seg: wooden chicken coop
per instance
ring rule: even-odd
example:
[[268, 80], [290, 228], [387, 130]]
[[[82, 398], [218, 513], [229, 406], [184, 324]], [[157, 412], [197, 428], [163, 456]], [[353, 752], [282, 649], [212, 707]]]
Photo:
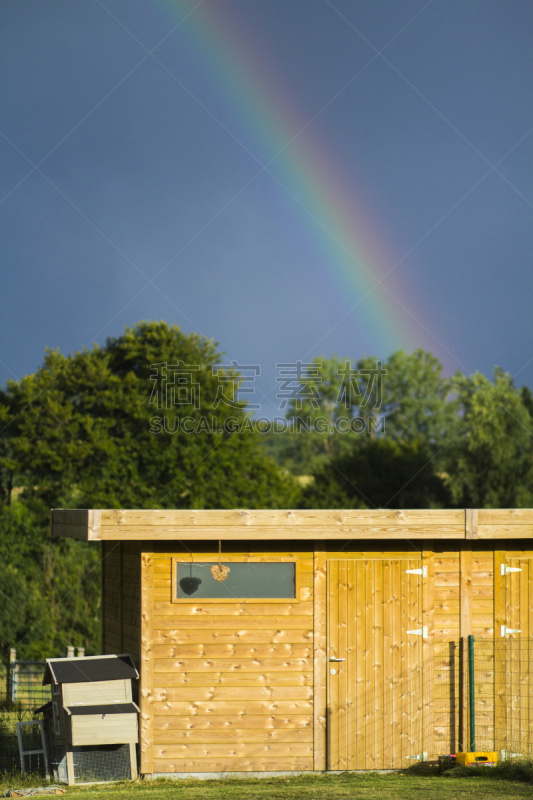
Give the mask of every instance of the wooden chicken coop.
[[47, 659], [43, 685], [51, 684], [52, 700], [37, 710], [43, 714], [47, 745], [55, 779], [69, 784], [130, 779], [137, 777], [136, 745], [138, 741], [138, 716], [139, 708], [133, 700], [133, 683], [140, 677], [129, 654], [118, 654], [91, 657]]
[[[533, 510], [280, 511], [53, 510], [52, 534], [102, 543], [103, 654], [131, 653], [140, 674], [140, 772], [147, 776], [180, 776], [197, 773], [309, 771], [400, 768], [465, 749], [475, 723], [478, 749], [496, 751], [502, 756], [533, 751]], [[464, 641], [472, 636], [475, 647], [474, 681], [468, 682]]]

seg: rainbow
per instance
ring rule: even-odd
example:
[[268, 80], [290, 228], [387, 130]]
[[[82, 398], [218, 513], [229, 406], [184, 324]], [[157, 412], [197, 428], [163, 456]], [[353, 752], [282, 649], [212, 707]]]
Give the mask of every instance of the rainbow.
[[379, 232], [379, 223], [361, 203], [353, 186], [347, 184], [341, 167], [328, 151], [328, 144], [311, 133], [313, 125], [304, 130], [308, 120], [298, 110], [298, 104], [285, 88], [286, 83], [269, 54], [265, 52], [261, 39], [228, 4], [195, 0], [160, 0], [172, 13], [175, 23], [183, 21], [176, 33], [181, 37], [180, 43], [226, 104], [230, 104], [235, 124], [230, 133], [252, 154], [258, 153], [270, 174], [284, 187], [307, 235], [323, 256], [327, 280], [336, 280], [343, 296], [347, 298], [346, 313], [355, 305], [360, 328], [373, 331], [379, 354], [383, 355], [400, 348], [410, 350], [430, 339], [406, 308], [416, 295], [414, 288], [396, 284], [394, 271], [387, 280], [388, 291], [377, 284], [397, 263], [385, 243], [386, 237]]

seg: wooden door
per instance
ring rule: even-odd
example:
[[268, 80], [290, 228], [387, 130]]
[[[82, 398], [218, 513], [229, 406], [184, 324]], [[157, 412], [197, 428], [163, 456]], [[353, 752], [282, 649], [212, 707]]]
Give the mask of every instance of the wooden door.
[[327, 567], [327, 695], [328, 770], [405, 768], [417, 760], [425, 759], [423, 728], [424, 691], [422, 663], [424, 635], [422, 612], [422, 559], [400, 557], [392, 559], [352, 559], [329, 561]]

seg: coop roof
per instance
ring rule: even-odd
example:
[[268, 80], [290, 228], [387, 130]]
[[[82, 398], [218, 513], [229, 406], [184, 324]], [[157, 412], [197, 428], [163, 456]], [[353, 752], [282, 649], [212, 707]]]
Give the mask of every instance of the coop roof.
[[138, 713], [140, 708], [133, 702], [129, 703], [84, 706], [71, 706], [65, 707], [65, 709], [69, 715], [102, 715], [115, 714]]
[[134, 679], [139, 677], [130, 655], [129, 654], [114, 655], [72, 658], [47, 659], [43, 681], [43, 685], [49, 684], [53, 682], [57, 684], [64, 683], [73, 683], [107, 681], [113, 680]]

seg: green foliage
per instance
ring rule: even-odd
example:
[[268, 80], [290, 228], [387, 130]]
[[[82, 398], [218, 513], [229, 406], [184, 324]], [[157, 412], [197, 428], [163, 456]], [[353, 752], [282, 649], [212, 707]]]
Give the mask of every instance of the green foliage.
[[336, 459], [315, 473], [314, 481], [303, 490], [302, 506], [306, 508], [392, 508], [396, 509], [415, 508], [443, 508], [449, 503], [449, 494], [442, 477], [437, 475], [429, 447], [421, 442], [399, 441], [385, 437], [368, 439], [356, 444], [350, 452]]
[[[366, 442], [382, 435], [403, 443], [419, 442], [419, 449], [428, 448], [431, 452], [435, 452], [456, 416], [458, 405], [451, 397], [452, 382], [442, 376], [443, 367], [433, 355], [419, 349], [410, 354], [398, 351], [382, 364], [375, 356], [362, 358], [350, 369], [348, 360], [317, 358], [313, 362], [317, 374], [322, 380], [316, 384], [320, 398], [316, 409], [310, 400], [300, 403], [301, 409], [297, 410], [295, 401], [291, 401], [287, 413], [288, 421], [325, 418], [328, 423], [323, 430], [290, 434], [286, 434], [287, 445], [282, 451], [283, 463], [297, 474], [310, 474], [355, 450]], [[350, 429], [349, 422], [360, 422]]]
[[[531, 391], [526, 386], [518, 392], [509, 375], [496, 368], [493, 383], [478, 373], [470, 377], [459, 374], [449, 380], [442, 377], [442, 366], [431, 354], [418, 350], [409, 356], [401, 351], [392, 355], [384, 365], [383, 398], [379, 411], [383, 419], [383, 432], [373, 438], [369, 433], [349, 437], [333, 456], [312, 464], [314, 480], [303, 492], [302, 503], [307, 508], [377, 507], [406, 508], [471, 507], [531, 507], [533, 503], [533, 403]], [[361, 370], [378, 367], [376, 358], [361, 359], [356, 366]], [[374, 394], [365, 408], [375, 407], [380, 403]], [[365, 409], [360, 407], [353, 412], [363, 415]]]
[[[18, 383], [10, 382], [6, 394], [10, 420], [9, 429], [16, 471], [24, 478], [26, 500], [43, 509], [54, 507], [219, 508], [288, 506], [294, 495], [294, 485], [265, 454], [258, 438], [251, 432], [209, 431], [218, 413], [212, 408], [220, 381], [211, 368], [221, 360], [214, 344], [198, 336], [184, 334], [175, 326], [145, 322], [125, 331], [124, 336], [108, 340], [106, 347], [65, 357], [56, 352], [48, 352], [43, 367]], [[196, 409], [192, 393], [181, 404], [159, 409], [153, 401], [156, 392], [161, 404], [166, 402], [163, 366], [155, 373], [153, 365], [193, 365], [199, 405]], [[177, 427], [177, 418], [190, 417], [195, 428], [204, 419], [204, 430], [190, 434]], [[229, 410], [241, 425], [247, 420], [244, 402]], [[224, 374], [229, 378], [239, 378], [230, 371]], [[161, 422], [154, 426], [150, 421], [155, 417]]]
[[[67, 644], [86, 647], [88, 653], [99, 651], [99, 553], [95, 547], [69, 540], [49, 540], [49, 508], [261, 508], [294, 507], [299, 486], [262, 449], [260, 438], [246, 428], [246, 403], [236, 401], [231, 408], [213, 409], [220, 381], [212, 369], [222, 360], [215, 343], [165, 323], [142, 322], [115, 339], [108, 339], [106, 346], [65, 356], [56, 351], [47, 351], [42, 368], [18, 382], [10, 381], [0, 396], [0, 420], [3, 431], [0, 452], [0, 593], [0, 649], [15, 646], [25, 656], [60, 654]], [[188, 392], [181, 404], [166, 403], [164, 364], [192, 366], [197, 395]], [[214, 421], [229, 414], [238, 422], [235, 433], [221, 428]], [[177, 424], [177, 417], [189, 417], [198, 433], [186, 433]], [[227, 384], [240, 381], [237, 373], [222, 371]]]
[[452, 430], [443, 457], [454, 504], [460, 507], [487, 508], [531, 507], [533, 503], [533, 421], [529, 402], [532, 394], [527, 391], [517, 391], [510, 376], [496, 367], [493, 384], [479, 372], [468, 378], [458, 374], [453, 383], [460, 406], [460, 418]]
[[10, 647], [16, 646], [18, 657], [38, 659], [45, 655], [62, 654], [68, 645], [83, 646], [89, 653], [98, 651], [99, 635], [100, 569], [98, 549], [79, 542], [68, 540], [50, 541], [46, 524], [20, 500], [15, 500], [11, 505], [0, 510], [0, 653], [5, 656]]

